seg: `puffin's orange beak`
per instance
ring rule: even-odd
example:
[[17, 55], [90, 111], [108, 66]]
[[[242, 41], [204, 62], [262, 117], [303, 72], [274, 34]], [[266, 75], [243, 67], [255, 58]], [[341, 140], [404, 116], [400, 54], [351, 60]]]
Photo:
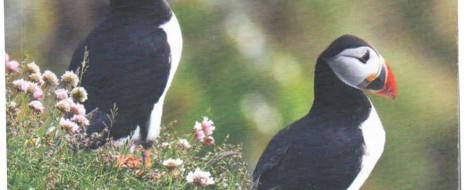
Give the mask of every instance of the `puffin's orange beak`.
[[397, 88], [395, 78], [391, 69], [389, 65], [383, 60], [383, 64], [379, 73], [375, 75], [369, 76], [366, 80], [366, 81], [370, 81], [370, 83], [367, 87], [367, 89], [377, 94], [391, 98], [395, 98], [395, 97], [397, 93]]

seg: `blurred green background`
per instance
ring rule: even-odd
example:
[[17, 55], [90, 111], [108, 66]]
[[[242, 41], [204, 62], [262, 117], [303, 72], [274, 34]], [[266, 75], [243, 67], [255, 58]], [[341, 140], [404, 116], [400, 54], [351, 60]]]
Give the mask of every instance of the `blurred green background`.
[[[452, 0], [386, 0], [382, 1], [368, 0], [345, 1], [333, 0], [294, 0], [290, 1], [276, 0], [170, 0], [171, 4], [180, 22], [184, 37], [184, 49], [180, 67], [168, 95], [163, 118], [165, 124], [174, 120], [178, 121], [174, 130], [189, 131], [195, 120], [200, 120], [202, 115], [208, 115], [214, 120], [217, 127], [215, 136], [218, 142], [230, 133], [231, 142], [244, 144], [244, 154], [251, 171], [264, 148], [270, 139], [277, 131], [306, 114], [313, 102], [313, 71], [316, 58], [332, 40], [343, 34], [354, 34], [363, 38], [377, 48], [390, 64], [397, 78], [398, 96], [395, 100], [370, 95], [383, 122], [387, 135], [387, 141], [384, 154], [362, 189], [458, 189], [458, 149], [457, 24], [457, 2]], [[107, 0], [5, 0], [7, 52], [15, 59], [27, 54], [45, 69], [61, 73], [67, 68], [72, 54], [77, 45], [104, 16], [108, 5]]]

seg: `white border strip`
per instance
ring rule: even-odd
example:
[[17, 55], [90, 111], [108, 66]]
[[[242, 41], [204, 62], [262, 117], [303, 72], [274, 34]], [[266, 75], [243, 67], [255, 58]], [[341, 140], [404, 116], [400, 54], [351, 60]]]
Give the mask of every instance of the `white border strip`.
[[[1, 120], [0, 129], [0, 189], [7, 189], [7, 150], [6, 141], [7, 143], [6, 136], [6, 94], [5, 89], [6, 91], [5, 80], [5, 66], [4, 66], [0, 66], [0, 73], [2, 74], [0, 78], [0, 89], [4, 89], [0, 91], [0, 122]], [[6, 50], [5, 49], [5, 21], [4, 1], [0, 1], [0, 57], [0, 61], [4, 65], [5, 55]]]

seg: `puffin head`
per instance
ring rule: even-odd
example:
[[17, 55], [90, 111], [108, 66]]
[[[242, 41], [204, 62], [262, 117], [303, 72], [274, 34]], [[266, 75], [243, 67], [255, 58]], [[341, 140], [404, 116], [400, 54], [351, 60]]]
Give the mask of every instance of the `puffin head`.
[[348, 85], [361, 90], [367, 90], [374, 93], [392, 98], [396, 97], [396, 91], [397, 91], [395, 79], [391, 69], [385, 60], [376, 49], [360, 38], [352, 35], [343, 35], [335, 40], [330, 45], [322, 54], [320, 58], [324, 60], [339, 79]]

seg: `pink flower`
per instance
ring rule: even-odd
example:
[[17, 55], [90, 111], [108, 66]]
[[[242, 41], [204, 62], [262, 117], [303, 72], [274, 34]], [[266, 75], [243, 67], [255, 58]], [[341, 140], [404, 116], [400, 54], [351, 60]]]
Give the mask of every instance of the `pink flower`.
[[74, 72], [70, 71], [66, 71], [61, 77], [61, 81], [65, 84], [70, 85], [74, 87], [76, 87], [77, 86], [79, 82], [79, 78]]
[[207, 117], [203, 117], [202, 126], [202, 128], [206, 135], [208, 136], [212, 135], [214, 130], [215, 130], [214, 122]]
[[186, 177], [186, 181], [189, 183], [196, 183], [202, 186], [214, 185], [214, 180], [211, 176], [210, 172], [208, 172], [200, 170], [200, 168], [195, 168], [197, 169], [193, 172], [189, 172], [187, 176]]
[[71, 112], [77, 115], [84, 115], [86, 112], [84, 105], [80, 104], [81, 103], [76, 103], [72, 102], [74, 103], [70, 103], [70, 107], [71, 105], [70, 110]]
[[65, 89], [59, 89], [55, 91], [56, 98], [59, 100], [63, 100], [68, 98], [68, 91]]
[[59, 123], [62, 128], [69, 132], [77, 132], [79, 130], [79, 126], [75, 123], [67, 119], [61, 118]]
[[41, 102], [36, 100], [35, 101], [31, 101], [28, 105], [34, 112], [39, 113], [43, 113], [45, 109]]
[[205, 137], [206, 136], [202, 128], [202, 127], [201, 123], [200, 123], [196, 121], [194, 126], [193, 129], [194, 134], [196, 139], [200, 141], [204, 141], [203, 140]]
[[29, 82], [28, 85], [27, 92], [31, 93], [31, 94], [35, 92], [36, 92], [37, 89], [40, 88], [38, 84], [33, 82]]
[[85, 125], [85, 126], [89, 125], [90, 122], [89, 121], [84, 115], [75, 115], [71, 118], [71, 122], [72, 121], [80, 125]]
[[20, 91], [25, 92], [29, 91], [28, 90], [29, 84], [30, 82], [23, 79], [19, 79], [12, 82], [14, 88], [15, 88]]
[[43, 97], [43, 93], [42, 89], [38, 86], [37, 87], [36, 85], [35, 90], [32, 95], [33, 99], [37, 100], [42, 98]]
[[59, 84], [57, 76], [52, 72], [48, 70], [44, 71], [44, 72], [42, 76], [43, 80], [48, 84], [49, 84], [53, 86], [57, 86]]
[[27, 68], [28, 72], [32, 74], [33, 73], [40, 73], [40, 67], [34, 62], [32, 62], [26, 65], [26, 70]]
[[11, 72], [19, 72], [20, 65], [17, 61], [13, 60], [11, 61], [6, 61], [6, 69]]
[[70, 111], [71, 107], [70, 103], [66, 100], [61, 100], [55, 104], [55, 108], [56, 108], [61, 111], [61, 112], [66, 113]]
[[194, 134], [196, 139], [203, 142], [204, 145], [209, 145], [214, 144], [214, 140], [212, 136], [215, 129], [215, 127], [213, 121], [208, 119], [208, 117], [203, 117], [203, 121], [201, 123], [196, 121], [194, 126], [193, 128], [193, 132]]
[[33, 73], [29, 75], [29, 79], [34, 82], [35, 82], [41, 86], [44, 84], [44, 81], [41, 74], [39, 73]]

